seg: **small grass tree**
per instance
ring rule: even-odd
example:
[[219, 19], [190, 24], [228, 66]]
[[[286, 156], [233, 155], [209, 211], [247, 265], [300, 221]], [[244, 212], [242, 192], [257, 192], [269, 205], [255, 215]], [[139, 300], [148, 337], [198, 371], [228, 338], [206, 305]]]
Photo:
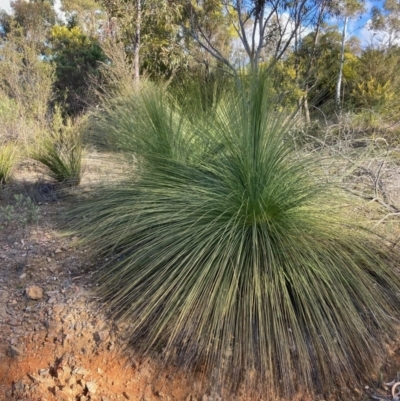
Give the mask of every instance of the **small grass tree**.
[[278, 107], [268, 77], [261, 73], [255, 76], [246, 76], [213, 107], [189, 116], [182, 101], [177, 103], [161, 90], [144, 90], [140, 99], [133, 97], [110, 108], [102, 118], [99, 130], [116, 144], [122, 155], [135, 153], [138, 165], [135, 176], [119, 184], [102, 186], [94, 197], [73, 211], [78, 230], [99, 253], [111, 255], [111, 259], [99, 272], [99, 290], [119, 318], [131, 320], [132, 342], [139, 351], [160, 350], [165, 358], [189, 368], [199, 368], [210, 378], [232, 389], [240, 383], [266, 391], [270, 395], [288, 395], [301, 389], [312, 391], [329, 389], [330, 383], [362, 376], [383, 352], [382, 337], [391, 330], [398, 305], [399, 280], [390, 267], [389, 254], [383, 256], [381, 243], [349, 218], [353, 201], [328, 187], [319, 177], [318, 168], [310, 157], [301, 157], [292, 150], [286, 134], [292, 122]]
[[0, 188], [10, 180], [18, 158], [18, 152], [15, 143], [10, 142], [8, 143], [0, 144]]
[[30, 156], [35, 160], [40, 162], [46, 169], [49, 176], [60, 183], [69, 186], [74, 186], [79, 185], [82, 174], [82, 165], [83, 149], [81, 129], [82, 119], [74, 121], [68, 117], [64, 120], [62, 116], [60, 108], [56, 107], [54, 112], [51, 126], [49, 132], [43, 135], [31, 151]]

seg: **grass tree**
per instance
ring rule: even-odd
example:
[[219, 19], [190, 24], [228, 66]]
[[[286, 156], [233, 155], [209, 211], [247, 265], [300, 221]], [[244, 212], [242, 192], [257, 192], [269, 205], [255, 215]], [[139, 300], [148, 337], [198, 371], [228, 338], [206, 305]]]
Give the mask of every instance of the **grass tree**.
[[0, 190], [4, 184], [10, 181], [15, 166], [18, 158], [18, 154], [17, 147], [15, 143], [10, 142], [8, 143], [4, 143], [0, 145]]
[[186, 111], [161, 90], [143, 90], [141, 98], [132, 98], [111, 107], [103, 117], [98, 131], [110, 138], [121, 154], [135, 154], [137, 165], [135, 172], [122, 183], [104, 185], [88, 200], [74, 210], [76, 227], [101, 255], [111, 255], [111, 259], [99, 272], [99, 291], [107, 299], [118, 318], [130, 320], [132, 342], [140, 352], [160, 351], [165, 358], [186, 367], [199, 369], [214, 380], [232, 389], [240, 382], [254, 389], [258, 386], [271, 394], [290, 394], [300, 389], [311, 391], [329, 388], [331, 382], [361, 376], [382, 352], [382, 337], [391, 330], [398, 302], [399, 281], [391, 269], [389, 255], [382, 253], [382, 243], [351, 221], [352, 201], [329, 188], [318, 176], [318, 170], [311, 158], [298, 156], [292, 149], [286, 135], [292, 120], [279, 111], [268, 78], [261, 74], [254, 77], [247, 77], [204, 113], [199, 105], [197, 116]]
[[68, 118], [64, 121], [59, 107], [56, 107], [51, 124], [48, 131], [37, 142], [30, 152], [30, 157], [35, 160], [41, 163], [50, 177], [58, 182], [68, 186], [74, 186], [79, 185], [83, 172], [82, 160], [84, 151], [84, 146], [82, 142], [82, 136], [81, 132], [84, 119], [74, 119]]

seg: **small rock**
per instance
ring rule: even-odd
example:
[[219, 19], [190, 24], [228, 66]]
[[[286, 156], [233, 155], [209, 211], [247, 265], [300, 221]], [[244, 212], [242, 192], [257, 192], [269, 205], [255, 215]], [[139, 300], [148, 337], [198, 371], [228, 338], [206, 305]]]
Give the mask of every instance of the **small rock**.
[[106, 341], [109, 337], [109, 331], [105, 330], [101, 330], [103, 331], [99, 331], [94, 334], [94, 338], [96, 342], [102, 342]]
[[66, 392], [62, 391], [57, 391], [56, 394], [57, 400], [62, 401], [70, 401], [71, 397]]
[[20, 380], [13, 385], [13, 389], [17, 391], [23, 391], [25, 386], [22, 380]]
[[125, 392], [122, 393], [125, 398], [129, 400], [130, 398], [130, 396]]
[[69, 314], [63, 315], [62, 318], [62, 322], [73, 322], [75, 320], [73, 315], [70, 312]]
[[46, 261], [50, 263], [51, 262], [51, 258], [49, 257], [48, 256], [46, 260], [48, 260]]
[[28, 373], [28, 377], [35, 383], [40, 383], [43, 379], [39, 376], [35, 374], [31, 373]]
[[69, 371], [67, 370], [59, 369], [58, 372], [57, 376], [60, 384], [63, 386], [65, 386], [68, 382], [69, 384], [70, 378], [71, 380], [71, 375]]
[[72, 374], [78, 375], [82, 375], [83, 376], [87, 374], [88, 373], [90, 373], [85, 368], [81, 367], [75, 367], [72, 372]]
[[75, 385], [77, 382], [76, 378], [73, 376], [69, 376], [71, 377], [68, 377], [65, 381], [70, 387]]
[[37, 300], [42, 299], [43, 295], [43, 289], [38, 286], [34, 285], [26, 288], [25, 291], [26, 295], [32, 300]]
[[59, 313], [63, 311], [64, 307], [65, 306], [61, 304], [57, 304], [53, 306], [53, 311], [58, 314]]
[[95, 394], [97, 389], [97, 384], [93, 382], [87, 382], [86, 385], [86, 387], [88, 391], [89, 392], [93, 394]]
[[39, 371], [38, 371], [40, 376], [45, 376], [49, 374], [49, 369], [39, 369]]
[[80, 321], [76, 322], [74, 325], [74, 329], [77, 333], [81, 332], [83, 327], [83, 323]]
[[101, 375], [104, 373], [102, 369], [100, 368], [99, 369], [98, 367], [97, 372]]
[[60, 331], [62, 329], [62, 325], [60, 322], [49, 320], [48, 320], [44, 322], [44, 324], [47, 329], [49, 333], [53, 334]]
[[27, 273], [24, 273], [20, 275], [19, 278], [20, 279], [25, 279], [27, 275], [25, 274]]
[[59, 248], [58, 247], [55, 251], [56, 255], [58, 253], [60, 253], [63, 251]]
[[13, 358], [15, 358], [22, 355], [23, 353], [22, 349], [14, 345], [10, 345], [8, 349], [8, 355]]

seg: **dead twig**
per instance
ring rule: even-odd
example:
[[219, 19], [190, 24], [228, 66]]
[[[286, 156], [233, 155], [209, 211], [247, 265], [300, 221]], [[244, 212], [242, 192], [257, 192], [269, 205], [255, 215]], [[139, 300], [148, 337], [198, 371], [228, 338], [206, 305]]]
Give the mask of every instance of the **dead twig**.
[[389, 213], [376, 223], [373, 227], [374, 228], [376, 228], [378, 226], [388, 218], [392, 216], [399, 216], [400, 214], [399, 212], [395, 212], [393, 213]]

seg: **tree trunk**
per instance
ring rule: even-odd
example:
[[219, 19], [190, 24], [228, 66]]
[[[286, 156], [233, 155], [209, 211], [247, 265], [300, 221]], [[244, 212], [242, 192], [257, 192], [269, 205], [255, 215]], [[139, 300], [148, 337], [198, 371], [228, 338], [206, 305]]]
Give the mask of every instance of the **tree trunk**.
[[136, 0], [136, 19], [135, 38], [133, 51], [134, 59], [134, 80], [136, 88], [138, 88], [140, 80], [140, 60], [139, 56], [140, 46], [141, 22], [141, 0]]
[[341, 50], [340, 57], [340, 64], [338, 77], [336, 85], [336, 90], [335, 101], [337, 110], [340, 111], [341, 109], [341, 86], [343, 73], [343, 69], [345, 57], [344, 57], [346, 30], [347, 28], [348, 16], [345, 16], [343, 29], [342, 36]]
[[306, 92], [304, 96], [304, 104], [303, 102], [305, 120], [307, 125], [309, 125], [311, 121], [310, 117], [310, 113], [308, 101], [308, 95], [309, 89], [307, 84], [306, 87]]

